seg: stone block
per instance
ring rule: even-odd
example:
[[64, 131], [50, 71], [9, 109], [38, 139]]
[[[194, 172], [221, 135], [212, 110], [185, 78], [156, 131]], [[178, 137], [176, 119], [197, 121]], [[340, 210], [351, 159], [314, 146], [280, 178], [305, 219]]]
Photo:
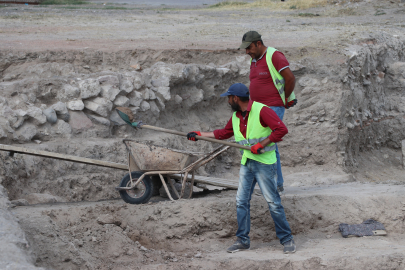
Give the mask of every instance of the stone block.
[[57, 97], [58, 99], [64, 101], [70, 100], [79, 97], [81, 92], [80, 93], [80, 89], [76, 87], [69, 84], [65, 84], [65, 86], [64, 84], [59, 92], [58, 90]]
[[[24, 125], [16, 131], [16, 136], [19, 142], [26, 142], [31, 141], [31, 140], [37, 133], [37, 129], [35, 125], [31, 124], [26, 124]], [[45, 120], [46, 122], [46, 119]]]
[[140, 106], [140, 110], [142, 111], [146, 111], [149, 110], [151, 106], [150, 105], [148, 102], [144, 101], [143, 100]]
[[60, 102], [60, 101], [56, 103], [51, 106], [52, 110], [53, 108], [57, 114], [67, 114], [68, 112], [66, 105], [64, 102]]
[[[103, 117], [92, 115], [87, 115], [89, 118], [90, 119], [95, 122], [102, 125], [109, 126], [111, 125], [109, 124], [111, 124], [109, 120]], [[112, 115], [114, 113], [113, 111]]]
[[133, 78], [126, 76], [122, 76], [120, 82], [120, 87], [119, 87], [121, 91], [127, 94], [133, 91], [134, 87], [132, 81], [133, 83]]
[[56, 124], [56, 133], [58, 134], [62, 134], [67, 135], [65, 134], [70, 134], [72, 133], [72, 129], [70, 125], [66, 122], [63, 120], [58, 119], [58, 120]]
[[158, 116], [159, 116], [160, 112], [159, 108], [158, 107], [155, 102], [156, 101], [150, 101], [150, 109], [153, 114], [153, 115]]
[[82, 130], [86, 130], [92, 127], [93, 125], [92, 121], [81, 111], [72, 111], [70, 114], [70, 119], [69, 123], [74, 133], [75, 132], [82, 131]]
[[142, 87], [145, 83], [142, 77], [142, 74], [140, 73], [135, 73], [134, 75], [133, 82], [133, 86], [135, 90], [138, 90], [142, 88]]
[[142, 93], [137, 91], [133, 91], [129, 96], [129, 104], [136, 107], [139, 107], [142, 101], [143, 101], [142, 94]]
[[38, 124], [42, 124], [46, 123], [47, 119], [40, 108], [34, 106], [30, 106], [27, 111], [27, 115], [32, 118], [35, 119]]
[[160, 86], [161, 87], [157, 87], [155, 91], [156, 91], [156, 93], [160, 95], [166, 100], [170, 100], [171, 98], [170, 87], [166, 87]]
[[117, 86], [113, 85], [102, 85], [101, 88], [101, 96], [111, 101], [114, 101], [116, 97], [121, 91]]
[[67, 104], [66, 105], [69, 110], [78, 111], [80, 111], [84, 109], [84, 104], [82, 100], [74, 100], [67, 102]]
[[7, 133], [5, 132], [1, 126], [0, 127], [0, 139], [5, 138], [7, 137]]
[[85, 79], [87, 80], [79, 81], [78, 83], [81, 94], [81, 99], [87, 99], [89, 98], [98, 96], [101, 90], [99, 80], [95, 79]]
[[118, 96], [114, 102], [114, 105], [118, 107], [128, 107], [130, 103], [130, 101], [127, 97], [123, 96]]
[[108, 117], [108, 116], [112, 109], [113, 104], [112, 103], [112, 102], [104, 98], [96, 98], [90, 101], [91, 100], [88, 100], [84, 101], [84, 107], [104, 117]]
[[48, 122], [52, 124], [56, 123], [57, 121], [57, 115], [54, 109], [50, 108], [46, 108], [48, 109], [43, 110], [43, 114], [45, 115]]

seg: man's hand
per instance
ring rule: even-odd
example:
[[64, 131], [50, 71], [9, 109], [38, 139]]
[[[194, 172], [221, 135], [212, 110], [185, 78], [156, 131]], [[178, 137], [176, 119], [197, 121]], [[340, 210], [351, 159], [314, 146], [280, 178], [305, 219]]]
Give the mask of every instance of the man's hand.
[[296, 105], [297, 103], [297, 99], [292, 100], [288, 102], [288, 100], [286, 97], [285, 104], [285, 108], [288, 109]]
[[255, 144], [255, 145], [251, 147], [251, 152], [254, 154], [261, 154], [260, 151], [263, 150], [264, 147], [263, 147], [261, 143], [259, 143]]
[[195, 137], [196, 135], [201, 136], [201, 132], [199, 131], [191, 131], [193, 132], [189, 132], [187, 135], [187, 139], [193, 141], [197, 141], [199, 140]]

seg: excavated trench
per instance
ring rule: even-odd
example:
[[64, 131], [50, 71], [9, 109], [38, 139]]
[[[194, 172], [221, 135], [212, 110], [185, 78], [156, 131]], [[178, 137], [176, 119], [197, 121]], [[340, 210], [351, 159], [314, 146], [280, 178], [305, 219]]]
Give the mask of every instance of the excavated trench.
[[[403, 40], [378, 34], [371, 40], [361, 40], [340, 52], [290, 49], [286, 53], [297, 79], [296, 90], [299, 104], [286, 112], [284, 121], [290, 132], [280, 144], [287, 194], [282, 198], [287, 217], [297, 241], [298, 251], [295, 255], [283, 255], [266, 205], [260, 194], [254, 194], [252, 202], [252, 250], [237, 256], [223, 252], [232, 242], [236, 228], [235, 191], [223, 191], [187, 200], [171, 202], [156, 196], [146, 205], [126, 205], [114, 189], [125, 173], [119, 170], [17, 154], [0, 153], [0, 182], [7, 192], [3, 191], [2, 214], [11, 225], [18, 222], [23, 232], [18, 230], [4, 243], [12, 243], [29, 265], [30, 258], [37, 267], [56, 269], [228, 269], [404, 269], [405, 246], [403, 246], [405, 194], [401, 146], [405, 136], [405, 49]], [[191, 50], [173, 51], [140, 50], [111, 53], [85, 50], [82, 51], [25, 53], [0, 51], [0, 143], [5, 144], [20, 144], [24, 147], [121, 163], [125, 163], [127, 155], [122, 139], [129, 138], [145, 143], [194, 152], [207, 152], [216, 146], [206, 142], [193, 143], [174, 135], [133, 129], [121, 121], [113, 108], [120, 106], [130, 107], [138, 119], [148, 124], [186, 132], [193, 130], [211, 130], [224, 127], [232, 112], [220, 95], [234, 82], [248, 83], [249, 58], [236, 50], [214, 51]], [[370, 218], [383, 222], [389, 234], [384, 237], [342, 239], [337, 229], [340, 223], [360, 223]], [[198, 174], [233, 179], [238, 177], [239, 153], [232, 149], [198, 170]], [[4, 261], [12, 253], [11, 249], [4, 249]], [[9, 199], [15, 208], [8, 210]]]

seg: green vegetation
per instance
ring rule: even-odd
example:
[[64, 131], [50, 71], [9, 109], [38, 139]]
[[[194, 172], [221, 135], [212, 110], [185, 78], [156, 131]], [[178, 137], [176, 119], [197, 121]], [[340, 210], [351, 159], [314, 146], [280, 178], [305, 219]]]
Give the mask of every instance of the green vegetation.
[[297, 6], [296, 5], [292, 5], [291, 7], [290, 5], [290, 9], [297, 9]]
[[245, 2], [228, 1], [223, 1], [225, 2], [221, 2], [213, 5], [208, 6], [211, 8], [226, 7], [238, 7], [243, 5], [247, 5], [249, 3]]
[[387, 14], [382, 10], [377, 10], [375, 14], [374, 15], [376, 16], [383, 15]]
[[299, 13], [298, 16], [305, 17], [312, 17], [321, 16], [319, 14], [307, 13]]
[[40, 2], [40, 5], [79, 5], [88, 4], [88, 2], [87, 1], [79, 0], [44, 0]]

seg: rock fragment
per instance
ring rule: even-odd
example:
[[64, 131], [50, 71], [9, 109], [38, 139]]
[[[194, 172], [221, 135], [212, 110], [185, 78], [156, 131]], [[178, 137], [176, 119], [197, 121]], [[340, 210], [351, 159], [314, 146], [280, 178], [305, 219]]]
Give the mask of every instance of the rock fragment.
[[87, 80], [79, 81], [78, 83], [81, 94], [81, 99], [87, 99], [92, 97], [96, 97], [100, 93], [101, 89], [100, 85], [99, 80], [95, 79], [85, 79]]

